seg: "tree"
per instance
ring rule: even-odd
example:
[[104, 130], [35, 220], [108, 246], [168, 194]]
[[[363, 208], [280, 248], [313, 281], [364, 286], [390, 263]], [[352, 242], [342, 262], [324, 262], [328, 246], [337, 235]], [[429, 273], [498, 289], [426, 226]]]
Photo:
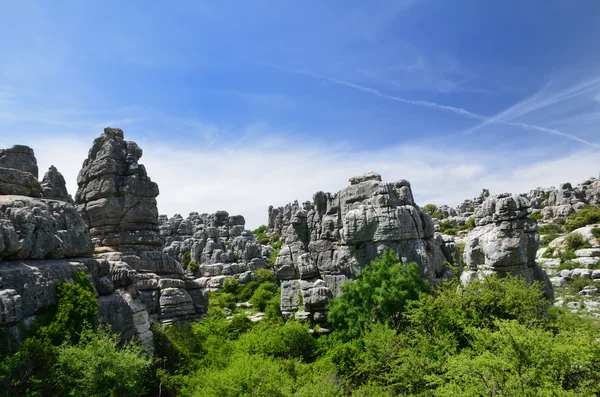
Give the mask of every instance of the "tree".
[[357, 336], [363, 334], [374, 323], [386, 324], [395, 328], [399, 326], [407, 301], [419, 299], [419, 294], [429, 290], [429, 284], [421, 278], [418, 264], [414, 263], [402, 264], [393, 251], [389, 250], [383, 253], [382, 257], [374, 260], [364, 268], [362, 273], [358, 276], [355, 282], [347, 282], [342, 287], [342, 294], [337, 298], [332, 300], [328, 306], [328, 320], [339, 330], [347, 330], [348, 336]]

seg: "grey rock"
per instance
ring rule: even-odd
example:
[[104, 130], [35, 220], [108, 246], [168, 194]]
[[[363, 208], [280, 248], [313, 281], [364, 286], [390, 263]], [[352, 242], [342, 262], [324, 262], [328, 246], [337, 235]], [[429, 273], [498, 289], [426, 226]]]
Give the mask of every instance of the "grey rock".
[[577, 293], [581, 296], [588, 297], [590, 297], [596, 295], [598, 292], [598, 288], [595, 286], [585, 286], [582, 290]]
[[600, 257], [600, 248], [588, 248], [586, 249], [580, 249], [575, 251], [575, 255], [578, 257]]
[[536, 222], [526, 216], [530, 213], [529, 203], [526, 197], [507, 194], [501, 194], [487, 198], [475, 214], [477, 227], [468, 234], [465, 246], [464, 258], [467, 267], [472, 271], [486, 273], [495, 272], [501, 275], [510, 274], [523, 276], [528, 282], [541, 281], [544, 285], [546, 296], [549, 300], [553, 300], [552, 285], [544, 272], [535, 262], [536, 255], [540, 245]]
[[9, 149], [0, 149], [0, 167], [14, 169], [22, 171], [31, 174], [34, 178], [38, 179], [38, 172], [37, 161], [35, 157], [33, 149], [27, 146], [21, 145], [16, 145]]
[[11, 259], [33, 259], [58, 258], [82, 256], [91, 254], [92, 247], [88, 232], [85, 224], [73, 206], [65, 202], [53, 200], [43, 200], [20, 196], [0, 196], [0, 258]]
[[68, 193], [65, 180], [62, 174], [53, 166], [51, 166], [44, 176], [41, 184], [42, 196], [47, 199], [51, 199], [63, 201], [74, 204], [72, 197]]

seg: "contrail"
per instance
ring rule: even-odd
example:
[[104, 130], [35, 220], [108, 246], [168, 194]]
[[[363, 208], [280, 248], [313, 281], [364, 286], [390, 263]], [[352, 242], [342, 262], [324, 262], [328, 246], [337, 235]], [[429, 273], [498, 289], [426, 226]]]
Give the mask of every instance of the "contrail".
[[[439, 104], [435, 102], [420, 100], [413, 100], [401, 97], [386, 94], [377, 89], [360, 85], [350, 82], [333, 78], [302, 70], [298, 70], [288, 69], [280, 66], [256, 62], [257, 64], [282, 70], [291, 73], [302, 75], [355, 89], [364, 92], [386, 99], [395, 101], [415, 106], [419, 106], [453, 113], [463, 117], [482, 121], [483, 123], [475, 127], [476, 130], [484, 125], [495, 123], [519, 127], [544, 133], [561, 136], [595, 148], [600, 148], [600, 144], [594, 143], [565, 132], [532, 124], [499, 120], [499, 117], [491, 117], [472, 112], [462, 108]], [[573, 94], [568, 92], [567, 95]], [[576, 88], [581, 90], [581, 87]]]

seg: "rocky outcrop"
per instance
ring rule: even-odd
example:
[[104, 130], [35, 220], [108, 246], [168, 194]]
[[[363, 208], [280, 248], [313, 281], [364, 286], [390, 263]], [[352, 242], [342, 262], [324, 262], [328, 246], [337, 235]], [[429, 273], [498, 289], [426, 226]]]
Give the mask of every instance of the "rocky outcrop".
[[44, 176], [42, 182], [41, 181], [42, 196], [47, 199], [51, 199], [58, 200], [74, 204], [72, 197], [70, 196], [66, 187], [66, 183], [64, 178], [62, 174], [58, 172], [57, 167], [51, 166]]
[[387, 249], [394, 250], [404, 262], [418, 262], [423, 278], [435, 281], [447, 275], [444, 265], [446, 259], [441, 249], [439, 241], [435, 239], [432, 221], [414, 201], [409, 181], [403, 180], [391, 183], [382, 182], [379, 174], [371, 173], [350, 179], [351, 185], [335, 194], [318, 192], [313, 197], [313, 203], [300, 208], [296, 204], [282, 207], [287, 210], [297, 209], [291, 217], [282, 216], [283, 222], [273, 222], [273, 207], [269, 212], [269, 226], [281, 225], [281, 237], [284, 244], [275, 261], [275, 272], [281, 283], [281, 309], [284, 314], [321, 323], [325, 321], [325, 305], [330, 298], [339, 294], [343, 282], [354, 279], [364, 266]]
[[235, 277], [243, 284], [253, 279], [255, 270], [266, 267], [266, 259], [272, 251], [272, 247], [262, 246], [251, 231], [245, 229], [245, 219], [240, 215], [231, 216], [225, 211], [219, 211], [213, 214], [205, 214], [191, 213], [185, 220], [179, 213], [169, 219], [165, 216], [161, 216], [160, 234], [165, 246], [162, 252], [183, 263], [195, 263], [187, 270], [196, 277], [199, 285], [210, 290], [218, 290], [226, 278]]
[[150, 180], [143, 165], [137, 163], [143, 152], [136, 143], [125, 141], [123, 131], [119, 129], [106, 128], [101, 136], [95, 140], [84, 163], [77, 180], [78, 188], [75, 199], [79, 210], [90, 229], [90, 233], [96, 247], [100, 252], [104, 246], [107, 251], [134, 251], [158, 249], [162, 246], [158, 230], [158, 213], [156, 199], [159, 193], [158, 185]]
[[[145, 167], [137, 162], [142, 157], [142, 151], [136, 143], [125, 140], [122, 129], [106, 128], [101, 136], [95, 140], [78, 176], [78, 189], [75, 199], [79, 211], [89, 228], [97, 256], [108, 261], [110, 272], [117, 294], [127, 305], [133, 317], [133, 322], [137, 337], [150, 344], [152, 336], [148, 322], [151, 317], [163, 323], [179, 322], [196, 319], [206, 312], [208, 303], [207, 293], [200, 285], [187, 277], [181, 264], [173, 257], [162, 252], [162, 239], [160, 235], [156, 198], [159, 193], [158, 186], [148, 177]], [[121, 304], [112, 299], [111, 305]]]
[[535, 258], [540, 245], [537, 222], [527, 217], [531, 210], [528, 200], [522, 196], [506, 194], [489, 197], [476, 212], [476, 228], [469, 233], [465, 244], [464, 258], [467, 269], [461, 276], [463, 282], [494, 272], [502, 276], [508, 274], [523, 276], [528, 282], [541, 281], [544, 285], [547, 298], [553, 300], [553, 290], [546, 274], [536, 263]]
[[41, 197], [41, 187], [37, 179], [38, 175], [38, 169], [33, 150], [26, 146], [16, 145], [9, 149], [0, 149], [0, 195], [16, 195], [27, 196], [37, 198]]

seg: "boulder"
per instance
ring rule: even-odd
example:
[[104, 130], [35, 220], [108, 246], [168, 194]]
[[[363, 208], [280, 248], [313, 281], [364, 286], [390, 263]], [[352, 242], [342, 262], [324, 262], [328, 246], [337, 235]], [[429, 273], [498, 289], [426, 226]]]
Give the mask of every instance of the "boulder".
[[44, 176], [41, 184], [42, 196], [47, 199], [51, 199], [63, 201], [74, 204], [72, 197], [68, 193], [65, 180], [62, 174], [58, 172], [57, 167], [51, 166]]

